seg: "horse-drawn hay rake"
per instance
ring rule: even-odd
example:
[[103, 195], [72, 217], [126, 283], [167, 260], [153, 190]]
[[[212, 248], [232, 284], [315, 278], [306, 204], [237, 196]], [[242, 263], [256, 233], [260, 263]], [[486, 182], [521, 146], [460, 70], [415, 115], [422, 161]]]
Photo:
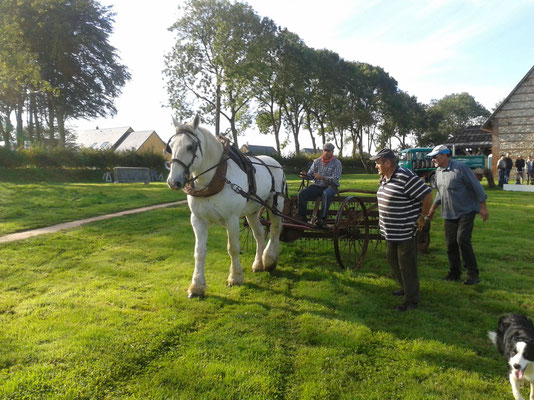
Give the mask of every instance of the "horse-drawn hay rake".
[[[328, 212], [326, 223], [321, 227], [316, 226], [320, 208], [320, 198], [308, 203], [307, 218], [308, 223], [298, 221], [297, 214], [297, 196], [292, 196], [286, 200], [282, 217], [283, 227], [280, 240], [284, 242], [293, 242], [300, 240], [330, 241], [333, 245], [336, 258], [340, 267], [346, 269], [358, 269], [362, 264], [371, 241], [375, 244], [375, 248], [381, 240], [378, 223], [378, 213], [376, 193], [371, 191], [356, 189], [345, 189], [339, 191], [333, 200]], [[251, 233], [244, 218], [241, 233], [241, 245], [247, 247]], [[264, 209], [260, 213], [260, 220], [265, 229], [267, 235], [269, 228], [269, 223]]]

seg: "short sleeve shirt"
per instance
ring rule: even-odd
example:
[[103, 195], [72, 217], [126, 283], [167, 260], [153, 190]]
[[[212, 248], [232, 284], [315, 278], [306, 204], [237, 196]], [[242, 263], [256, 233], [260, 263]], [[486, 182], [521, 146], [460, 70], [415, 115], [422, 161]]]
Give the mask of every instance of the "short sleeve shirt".
[[402, 167], [397, 167], [389, 180], [384, 177], [381, 182], [377, 192], [377, 196], [379, 212], [379, 222], [381, 235], [388, 241], [404, 241], [413, 238], [417, 219], [421, 213], [422, 207], [422, 200], [432, 191], [430, 187], [424, 183], [422, 179], [409, 170]]

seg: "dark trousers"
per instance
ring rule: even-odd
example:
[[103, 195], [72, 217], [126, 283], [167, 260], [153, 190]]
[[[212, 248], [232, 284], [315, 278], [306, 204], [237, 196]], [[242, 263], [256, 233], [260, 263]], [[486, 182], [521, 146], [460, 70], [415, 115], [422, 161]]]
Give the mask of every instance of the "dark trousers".
[[321, 212], [320, 216], [323, 218], [326, 218], [328, 210], [331, 204], [335, 194], [336, 190], [331, 186], [323, 186], [312, 184], [307, 187], [299, 192], [298, 197], [298, 215], [305, 220], [306, 216], [307, 202], [315, 199], [320, 196], [322, 196], [321, 205]]
[[444, 225], [448, 259], [449, 259], [450, 274], [459, 278], [462, 272], [461, 265], [462, 261], [467, 272], [468, 278], [473, 278], [478, 277], [479, 272], [475, 255], [472, 247], [471, 238], [476, 213], [474, 212], [462, 216], [458, 219], [451, 220], [449, 219], [445, 220]]
[[498, 169], [498, 178], [499, 176], [498, 186], [502, 188], [504, 186], [502, 185], [506, 183], [506, 173], [504, 169]]
[[420, 288], [417, 265], [417, 245], [416, 236], [414, 238], [400, 242], [386, 241], [386, 252], [387, 260], [392, 269], [393, 274], [396, 280], [405, 293], [405, 303], [419, 303], [420, 299]]

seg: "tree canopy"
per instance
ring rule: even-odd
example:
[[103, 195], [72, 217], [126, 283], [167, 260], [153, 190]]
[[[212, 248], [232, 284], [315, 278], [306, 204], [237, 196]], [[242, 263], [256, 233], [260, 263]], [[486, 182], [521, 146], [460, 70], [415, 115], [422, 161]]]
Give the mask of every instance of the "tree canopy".
[[[117, 51], [109, 42], [114, 15], [110, 7], [101, 6], [97, 0], [17, 0], [19, 1], [0, 1], [0, 64], [2, 68], [0, 75], [0, 119], [5, 122], [10, 120], [11, 113], [15, 112], [17, 123], [17, 138], [19, 143], [25, 139], [40, 142], [56, 143], [64, 145], [66, 141], [65, 121], [71, 118], [89, 118], [116, 113], [114, 99], [121, 93], [121, 89], [130, 78], [127, 68], [121, 64]], [[4, 140], [7, 144], [10, 138], [4, 128]], [[23, 129], [23, 117], [27, 117], [27, 130]]]
[[170, 104], [179, 119], [187, 119], [200, 112], [205, 120], [215, 124], [217, 134], [221, 133], [221, 116], [225, 118], [234, 142], [238, 143], [238, 135], [255, 121], [257, 130], [264, 134], [272, 134], [279, 154], [287, 139], [282, 136], [285, 131], [291, 137], [296, 155], [300, 152], [300, 141], [304, 133], [308, 132], [314, 149], [331, 140], [342, 156], [347, 145], [352, 143], [352, 156], [362, 156], [374, 146], [408, 147], [416, 144], [427, 145], [443, 142], [462, 129], [488, 116], [488, 111], [467, 93], [449, 95], [428, 105], [421, 104], [416, 97], [399, 89], [396, 80], [380, 67], [365, 63], [344, 60], [340, 55], [327, 49], [314, 49], [309, 47], [294, 33], [278, 27], [274, 21], [261, 17], [248, 5], [227, 0], [189, 0], [184, 4], [182, 17], [169, 29], [176, 33], [176, 44], [166, 58], [165, 72]]

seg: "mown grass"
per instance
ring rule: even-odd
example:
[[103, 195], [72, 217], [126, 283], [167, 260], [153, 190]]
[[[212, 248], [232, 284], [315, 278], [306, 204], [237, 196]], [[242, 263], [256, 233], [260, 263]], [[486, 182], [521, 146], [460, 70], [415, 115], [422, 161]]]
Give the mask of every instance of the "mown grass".
[[162, 182], [154, 182], [147, 185], [140, 183], [123, 184], [103, 183], [61, 183], [53, 182], [27, 183], [0, 183], [0, 236], [10, 233], [44, 227], [64, 222], [145, 206], [186, 199], [183, 191], [172, 191]]
[[[534, 316], [533, 273], [534, 252], [528, 234], [534, 218], [532, 194], [488, 190], [490, 221], [476, 220], [473, 240], [481, 271], [482, 283], [474, 287], [439, 280], [448, 270], [441, 220], [433, 222], [430, 253], [419, 256], [422, 300], [419, 310], [400, 314], [393, 309], [399, 300], [390, 294], [397, 287], [392, 280], [382, 244], [368, 254], [361, 271], [340, 271], [330, 246], [311, 243], [283, 244], [279, 266], [273, 274], [251, 274], [252, 251], [244, 251], [245, 285], [226, 288], [229, 261], [226, 252], [226, 233], [217, 226], [210, 230], [206, 275], [209, 287], [206, 299], [187, 300], [186, 292], [192, 273], [194, 240], [187, 207], [174, 207], [98, 222], [77, 229], [0, 246], [0, 398], [133, 399], [503, 399], [511, 398], [506, 365], [486, 337], [486, 331], [495, 328], [499, 314], [512, 311]], [[349, 184], [369, 189], [376, 187], [376, 176], [346, 176]]]

